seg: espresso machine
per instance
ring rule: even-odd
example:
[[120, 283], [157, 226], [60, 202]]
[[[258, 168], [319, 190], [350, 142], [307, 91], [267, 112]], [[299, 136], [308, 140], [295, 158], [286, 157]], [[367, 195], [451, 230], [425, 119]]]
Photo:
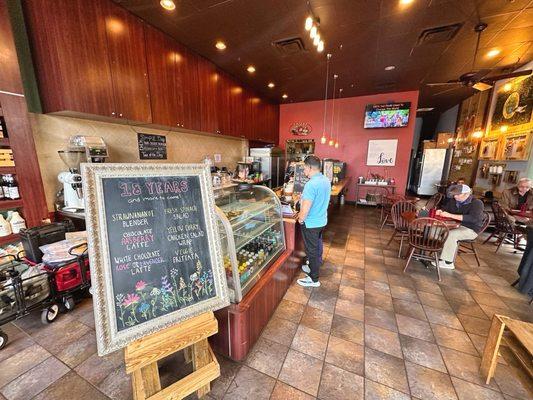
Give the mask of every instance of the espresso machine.
[[84, 202], [82, 180], [80, 173], [80, 164], [83, 162], [100, 163], [105, 161], [108, 156], [107, 148], [104, 141], [101, 137], [87, 136], [72, 136], [69, 141], [68, 149], [57, 151], [60, 157], [67, 167], [68, 171], [59, 172], [58, 179], [63, 185], [62, 195], [63, 199], [59, 207], [61, 211], [66, 211], [75, 213], [85, 211]]

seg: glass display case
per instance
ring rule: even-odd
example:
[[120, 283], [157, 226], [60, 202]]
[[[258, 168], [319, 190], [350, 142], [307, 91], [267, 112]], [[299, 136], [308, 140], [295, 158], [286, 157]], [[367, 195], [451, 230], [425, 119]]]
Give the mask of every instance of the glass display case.
[[215, 201], [217, 208], [219, 231], [222, 241], [222, 248], [231, 302], [240, 302], [245, 294], [253, 287], [268, 268], [286, 248], [280, 201], [273, 191], [267, 187], [244, 184], [215, 189]]

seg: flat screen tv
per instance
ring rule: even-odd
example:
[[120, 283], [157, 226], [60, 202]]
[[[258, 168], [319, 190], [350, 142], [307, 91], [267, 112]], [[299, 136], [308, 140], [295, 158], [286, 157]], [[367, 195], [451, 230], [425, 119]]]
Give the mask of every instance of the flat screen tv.
[[404, 127], [408, 125], [411, 102], [405, 102], [403, 103], [372, 104], [367, 105], [365, 110], [364, 129], [389, 128], [395, 128]]

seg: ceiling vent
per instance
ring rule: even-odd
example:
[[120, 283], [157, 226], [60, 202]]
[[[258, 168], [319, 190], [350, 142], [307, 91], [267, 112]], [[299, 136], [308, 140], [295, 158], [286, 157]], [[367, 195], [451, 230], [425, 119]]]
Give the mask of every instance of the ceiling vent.
[[463, 24], [461, 23], [457, 23], [455, 24], [438, 27], [423, 30], [419, 36], [417, 43], [418, 46], [426, 44], [431, 44], [445, 42], [451, 40], [459, 31]]
[[305, 48], [302, 39], [298, 37], [289, 38], [278, 40], [271, 43], [281, 54], [285, 56], [292, 55], [305, 51]]

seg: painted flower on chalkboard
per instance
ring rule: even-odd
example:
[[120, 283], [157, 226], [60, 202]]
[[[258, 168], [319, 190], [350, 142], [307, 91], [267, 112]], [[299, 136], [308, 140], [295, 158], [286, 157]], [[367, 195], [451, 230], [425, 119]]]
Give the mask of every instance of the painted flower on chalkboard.
[[149, 317], [149, 315], [148, 313], [150, 309], [151, 306], [147, 303], [142, 303], [139, 307], [138, 309], [141, 314], [146, 321]]
[[140, 296], [136, 294], [131, 294], [131, 293], [127, 295], [123, 302], [123, 305], [126, 307], [130, 306], [130, 305], [138, 303], [140, 300]]
[[212, 270], [203, 267], [202, 262], [197, 262], [192, 269], [186, 269], [172, 268], [167, 275], [162, 276], [160, 282], [155, 284], [145, 280], [134, 281], [130, 290], [115, 296], [116, 312], [119, 330], [134, 326], [143, 322], [191, 305], [198, 301], [207, 299], [215, 295]]
[[161, 278], [162, 284], [162, 291], [165, 292], [169, 292], [169, 294], [172, 290], [172, 286], [170, 282], [168, 280], [168, 276], [166, 275]]

